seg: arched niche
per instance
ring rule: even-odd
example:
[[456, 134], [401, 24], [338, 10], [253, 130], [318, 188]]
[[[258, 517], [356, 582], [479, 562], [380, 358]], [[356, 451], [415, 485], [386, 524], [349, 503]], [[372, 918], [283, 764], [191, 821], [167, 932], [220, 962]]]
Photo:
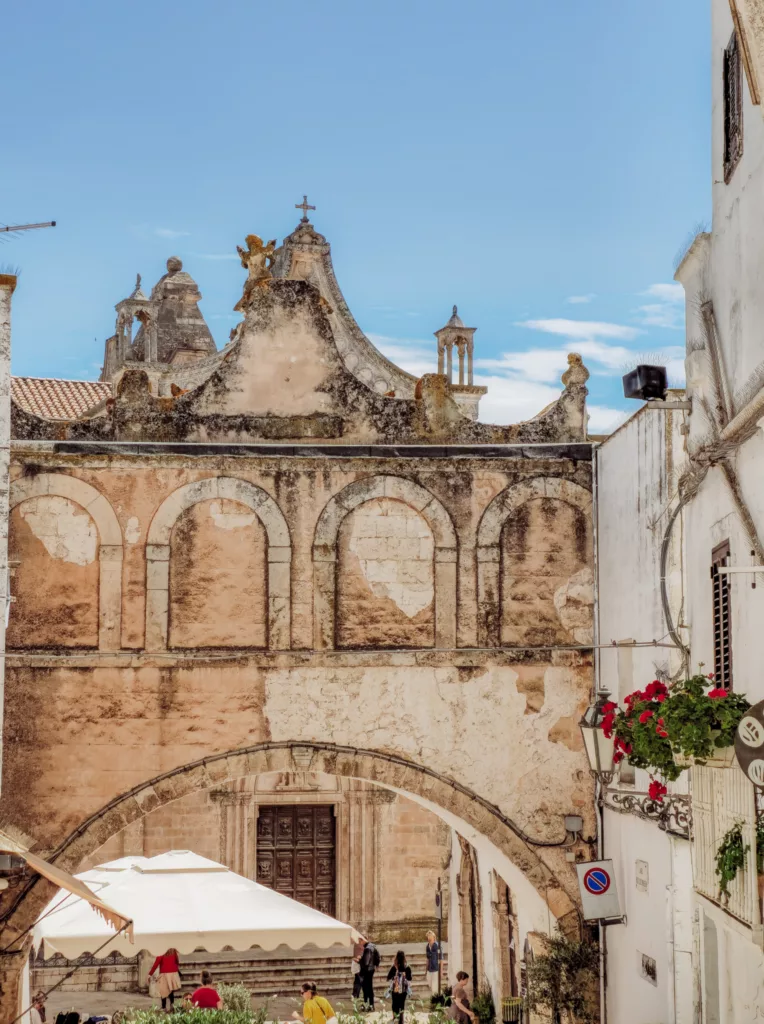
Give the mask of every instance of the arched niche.
[[267, 647], [275, 649], [289, 649], [290, 643], [291, 542], [286, 521], [274, 499], [262, 489], [246, 481], [229, 477], [213, 477], [187, 484], [170, 494], [156, 511], [149, 528], [146, 547], [147, 579], [145, 648], [149, 651], [165, 650], [168, 646], [170, 545], [172, 530], [184, 512], [197, 503], [214, 499], [228, 500], [245, 506], [254, 512], [264, 528], [267, 540]]
[[118, 650], [121, 644], [121, 611], [123, 547], [122, 534], [115, 512], [106, 497], [90, 485], [76, 477], [57, 473], [43, 473], [15, 480], [10, 486], [9, 505], [11, 511], [27, 500], [35, 498], [62, 498], [84, 509], [96, 527], [98, 535], [98, 649], [107, 651]]
[[501, 647], [502, 591], [502, 533], [509, 518], [517, 513], [523, 506], [540, 499], [548, 499], [568, 505], [584, 516], [590, 526], [592, 502], [591, 493], [576, 483], [557, 477], [539, 477], [508, 487], [494, 498], [483, 513], [478, 529], [476, 550], [478, 593], [478, 641], [480, 646]]
[[314, 648], [319, 649], [332, 649], [336, 647], [338, 542], [341, 527], [347, 516], [365, 503], [378, 499], [390, 499], [406, 504], [424, 519], [432, 536], [434, 560], [435, 622], [435, 647], [451, 648], [456, 646], [456, 571], [457, 549], [456, 533], [449, 515], [437, 498], [414, 481], [396, 476], [379, 475], [356, 481], [331, 498], [321, 513], [315, 531], [313, 547], [314, 579]]

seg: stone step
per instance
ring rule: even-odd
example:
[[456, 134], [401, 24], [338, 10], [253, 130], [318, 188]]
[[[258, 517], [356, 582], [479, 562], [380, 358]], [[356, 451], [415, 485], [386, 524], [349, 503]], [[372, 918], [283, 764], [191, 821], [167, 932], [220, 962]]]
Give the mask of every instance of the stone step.
[[[294, 998], [297, 1006], [300, 986], [304, 980], [315, 981], [320, 991], [328, 997], [349, 1003], [352, 997], [353, 978], [349, 953], [330, 955], [300, 951], [302, 955], [286, 957], [260, 953], [249, 957], [233, 952], [210, 955], [201, 951], [180, 957], [184, 992], [190, 992], [195, 988], [202, 970], [207, 968], [212, 972], [214, 981], [220, 984], [242, 984], [251, 991], [255, 999], [263, 1000], [269, 997]], [[413, 975], [413, 998], [426, 1000], [430, 995], [425, 975], [426, 958], [423, 952], [407, 952], [407, 960]], [[396, 950], [380, 950], [383, 960], [375, 975], [375, 991], [380, 997], [387, 987], [386, 975]], [[447, 977], [447, 953], [443, 954], [443, 976]]]

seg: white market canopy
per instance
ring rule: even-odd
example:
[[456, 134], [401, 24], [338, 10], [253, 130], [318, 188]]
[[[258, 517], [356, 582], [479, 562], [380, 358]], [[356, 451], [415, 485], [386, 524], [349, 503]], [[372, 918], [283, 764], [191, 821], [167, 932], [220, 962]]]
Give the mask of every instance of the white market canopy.
[[[359, 934], [352, 927], [233, 872], [222, 865], [187, 851], [174, 851], [153, 857], [124, 857], [76, 876], [117, 911], [133, 920], [134, 944], [124, 933], [115, 936], [98, 954], [100, 959], [115, 951], [129, 957], [143, 949], [157, 955], [174, 946], [180, 953], [190, 953], [199, 948], [215, 953], [229, 947], [240, 952], [257, 946], [270, 951], [282, 944], [296, 950], [312, 944], [321, 949], [351, 945]], [[53, 949], [69, 959], [95, 951], [115, 932], [85, 900], [59, 892], [42, 914], [33, 931], [36, 948], [43, 944], [46, 957]]]

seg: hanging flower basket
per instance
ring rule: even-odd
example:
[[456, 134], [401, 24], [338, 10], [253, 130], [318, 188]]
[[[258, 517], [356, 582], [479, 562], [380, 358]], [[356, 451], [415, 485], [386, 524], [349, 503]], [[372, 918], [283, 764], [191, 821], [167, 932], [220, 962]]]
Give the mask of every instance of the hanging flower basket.
[[695, 763], [729, 768], [734, 760], [734, 736], [739, 723], [750, 707], [746, 698], [715, 686], [712, 677], [699, 674], [669, 686], [658, 679], [649, 684], [644, 691], [636, 691], [625, 698], [624, 709], [612, 702], [602, 707], [605, 714], [601, 725], [606, 735], [615, 737], [616, 763], [627, 756], [631, 765], [670, 781], [676, 780], [684, 769]]

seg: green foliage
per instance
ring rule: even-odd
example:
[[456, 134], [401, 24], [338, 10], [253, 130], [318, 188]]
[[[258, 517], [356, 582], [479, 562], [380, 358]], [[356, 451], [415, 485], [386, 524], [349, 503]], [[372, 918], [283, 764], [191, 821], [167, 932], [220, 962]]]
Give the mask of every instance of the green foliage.
[[717, 850], [715, 871], [719, 879], [720, 896], [729, 897], [729, 885], [735, 878], [738, 872], [744, 868], [746, 855], [750, 848], [743, 840], [742, 829], [742, 823], [736, 823], [725, 834]]
[[173, 1024], [253, 1024], [256, 1015], [250, 1010], [243, 1011], [226, 1009], [220, 1010], [177, 1008], [169, 1019], [165, 1011], [157, 1007], [145, 1009], [127, 1009], [123, 1018], [124, 1024], [167, 1024], [168, 1019], [172, 1020]]
[[452, 988], [449, 986], [445, 986], [440, 993], [432, 994], [430, 1001], [430, 1006], [434, 1009], [438, 1007], [449, 1007], [451, 1004]]
[[473, 1011], [477, 1016], [481, 1024], [494, 1024], [496, 1017], [496, 1011], [493, 996], [490, 988], [484, 987], [476, 994], [471, 1007]]
[[247, 988], [241, 984], [221, 984], [217, 986], [217, 990], [221, 998], [226, 1009], [240, 1012], [247, 1011], [251, 1011], [251, 994]]
[[716, 689], [707, 676], [698, 674], [667, 687], [656, 680], [643, 691], [637, 691], [625, 699], [626, 709], [616, 708], [609, 717], [608, 723], [616, 739], [617, 757], [627, 756], [631, 765], [658, 774], [671, 781], [676, 780], [685, 768], [676, 762], [676, 754], [702, 762], [714, 755], [715, 751], [733, 744], [737, 726], [751, 706], [744, 696]]
[[527, 966], [528, 1002], [533, 1012], [545, 1014], [549, 1020], [557, 1020], [563, 1014], [567, 1014], [572, 1021], [589, 1024], [598, 1020], [599, 1011], [598, 998], [598, 946], [589, 943], [573, 941], [561, 935], [543, 938], [547, 949], [544, 953], [534, 955]]
[[721, 699], [715, 699], [707, 696], [708, 680], [704, 675], [696, 675], [675, 685], [670, 689], [668, 699], [664, 702], [662, 715], [673, 751], [701, 761], [713, 756], [716, 749], [724, 748], [733, 745], [738, 725], [751, 706], [745, 697], [731, 692]]
[[757, 869], [757, 874], [764, 874], [764, 818], [758, 817], [756, 825], [756, 847]]
[[[451, 1016], [443, 1005], [436, 1005], [431, 1007], [428, 1013], [428, 1024], [453, 1024]], [[449, 1005], [450, 1003], [450, 996], [449, 998]]]

